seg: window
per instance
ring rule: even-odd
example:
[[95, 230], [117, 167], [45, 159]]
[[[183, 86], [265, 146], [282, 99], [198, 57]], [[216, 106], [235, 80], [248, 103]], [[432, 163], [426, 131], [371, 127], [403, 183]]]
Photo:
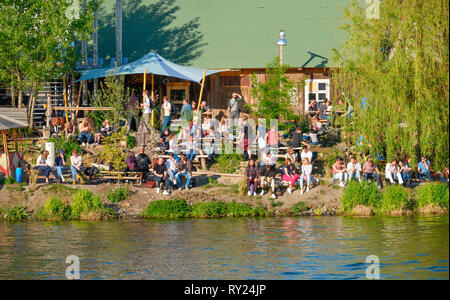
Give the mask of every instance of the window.
[[311, 100], [316, 100], [318, 105], [322, 103], [324, 99], [328, 99], [331, 100], [330, 97], [330, 84], [329, 79], [317, 79], [309, 80], [310, 79], [306, 80], [305, 91], [305, 111], [307, 111]]

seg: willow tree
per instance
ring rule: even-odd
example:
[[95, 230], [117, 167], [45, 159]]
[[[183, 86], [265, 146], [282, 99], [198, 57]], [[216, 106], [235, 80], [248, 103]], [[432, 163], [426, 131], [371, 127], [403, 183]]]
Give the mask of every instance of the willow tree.
[[347, 38], [335, 53], [334, 58], [339, 66], [333, 74], [336, 81], [336, 88], [342, 96], [355, 109], [352, 118], [345, 118], [344, 129], [354, 144], [361, 135], [364, 142], [370, 145], [371, 154], [386, 153], [387, 159], [411, 157], [415, 162], [420, 155], [424, 155], [431, 159], [437, 170], [449, 164], [449, 0], [432, 0], [428, 1], [414, 0], [379, 0], [379, 16], [370, 16], [367, 12], [367, 7], [359, 5], [362, 1], [353, 1], [345, 11], [344, 17], [345, 23], [344, 28], [348, 33]]

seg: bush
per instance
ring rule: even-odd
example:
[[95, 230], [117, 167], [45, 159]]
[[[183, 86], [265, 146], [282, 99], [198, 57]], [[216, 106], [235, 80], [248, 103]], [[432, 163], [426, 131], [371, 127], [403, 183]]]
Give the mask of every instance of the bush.
[[8, 177], [0, 179], [0, 185], [9, 184], [14, 184], [16, 182], [14, 178], [10, 176], [8, 176]]
[[220, 172], [227, 173], [235, 173], [237, 169], [238, 170], [240, 166], [240, 162], [243, 161], [243, 156], [238, 154], [232, 153], [234, 154], [224, 154], [219, 156], [217, 160], [217, 164], [219, 167]]
[[364, 180], [361, 184], [352, 180], [344, 190], [344, 194], [341, 199], [342, 207], [345, 212], [350, 212], [355, 206], [360, 205], [378, 207], [380, 203], [381, 199], [381, 195], [375, 183], [368, 183]]
[[418, 187], [417, 194], [417, 206], [420, 208], [430, 205], [442, 208], [449, 208], [449, 190], [448, 185], [440, 183], [428, 183], [422, 185]]
[[70, 218], [71, 214], [71, 210], [70, 206], [64, 205], [61, 199], [57, 197], [49, 197], [43, 207], [41, 208], [37, 214], [37, 218], [43, 220], [65, 220]]
[[407, 207], [409, 201], [408, 192], [403, 186], [399, 185], [393, 185], [387, 186], [383, 194], [382, 199], [376, 211], [377, 214], [385, 214], [392, 211], [397, 210], [403, 209]]
[[82, 189], [76, 192], [73, 196], [73, 201], [71, 206], [72, 212], [72, 218], [79, 218], [87, 215], [92, 212], [101, 213], [103, 206], [100, 200], [100, 195], [94, 195], [91, 191]]
[[0, 210], [0, 215], [1, 217], [9, 222], [19, 222], [28, 218], [28, 213], [26, 212], [26, 208], [21, 206], [15, 206], [10, 208]]
[[115, 203], [122, 201], [127, 200], [130, 198], [131, 192], [128, 185], [127, 185], [123, 188], [120, 187], [110, 191], [107, 195], [106, 197], [110, 202]]
[[129, 149], [133, 148], [135, 146], [136, 142], [136, 138], [133, 136], [129, 134], [127, 134], [126, 139], [126, 148]]
[[154, 201], [150, 203], [142, 214], [145, 218], [180, 218], [189, 217], [192, 208], [187, 203], [185, 200], [177, 199], [172, 200], [162, 200]]
[[192, 209], [191, 216], [194, 217], [218, 217], [226, 215], [228, 210], [227, 207], [224, 202], [218, 201], [220, 202], [209, 202], [197, 203], [193, 205], [192, 204]]
[[305, 203], [301, 202], [298, 202], [291, 207], [290, 211], [295, 214], [297, 214], [301, 212], [307, 211], [308, 209], [308, 208]]
[[64, 134], [63, 134], [59, 136], [55, 136], [51, 137], [48, 141], [50, 142], [54, 142], [55, 144], [55, 149], [57, 152], [60, 148], [61, 149], [63, 150], [66, 157], [66, 166], [70, 165], [70, 157], [74, 149], [77, 149], [78, 153], [82, 153], [82, 149], [80, 145], [76, 140], [74, 136], [72, 134], [67, 140]]

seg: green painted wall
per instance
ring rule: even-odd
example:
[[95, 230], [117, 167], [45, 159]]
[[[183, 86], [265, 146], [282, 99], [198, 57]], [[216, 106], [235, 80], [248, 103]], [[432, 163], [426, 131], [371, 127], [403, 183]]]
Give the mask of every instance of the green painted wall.
[[[332, 67], [331, 54], [333, 48], [337, 48], [345, 35], [340, 29], [342, 9], [350, 0], [175, 0], [123, 0], [123, 56], [132, 61], [155, 49], [163, 56], [175, 62], [196, 67], [217, 68], [255, 68], [262, 67], [279, 53], [276, 43], [280, 29], [285, 29], [288, 45], [284, 49], [284, 62], [294, 67], [314, 67], [323, 66]], [[99, 45], [100, 57], [104, 57], [105, 65], [109, 63], [111, 56], [115, 56], [115, 21], [114, 10], [115, 0], [105, 0], [100, 12], [99, 29]], [[328, 59], [321, 58], [313, 55], [318, 55]]]

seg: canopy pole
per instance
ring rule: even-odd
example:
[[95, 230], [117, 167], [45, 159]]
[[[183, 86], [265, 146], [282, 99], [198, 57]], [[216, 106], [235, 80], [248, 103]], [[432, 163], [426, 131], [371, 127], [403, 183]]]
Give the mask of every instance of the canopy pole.
[[199, 111], [199, 109], [201, 105], [201, 103], [203, 92], [205, 80], [206, 74], [206, 69], [204, 69], [202, 83], [201, 87], [200, 94], [197, 106], [197, 114]]
[[[63, 79], [63, 88], [64, 102], [66, 108], [67, 106], [67, 101], [66, 84], [66, 78], [64, 74]], [[66, 109], [65, 112], [66, 122], [69, 122], [68, 112]]]
[[6, 130], [2, 130], [2, 135], [3, 139], [4, 149], [6, 157], [7, 165], [7, 170], [8, 176], [11, 176], [10, 162], [9, 155], [8, 142], [7, 137]]
[[[154, 82], [154, 73], [152, 73], [152, 91], [151, 96], [152, 104], [155, 105], [155, 99]], [[152, 109], [151, 116], [151, 124], [153, 128], [154, 126], [154, 109]]]

